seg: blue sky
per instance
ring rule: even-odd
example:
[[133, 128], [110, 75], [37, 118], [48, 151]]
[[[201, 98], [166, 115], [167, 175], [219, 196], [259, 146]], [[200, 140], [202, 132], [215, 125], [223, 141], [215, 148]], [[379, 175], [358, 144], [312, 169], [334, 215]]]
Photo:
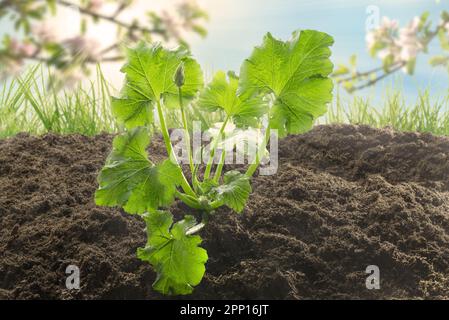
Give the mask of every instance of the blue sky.
[[[426, 10], [430, 12], [434, 21], [439, 21], [439, 12], [449, 9], [449, 0], [291, 0], [198, 0], [210, 14], [210, 20], [207, 24], [208, 36], [204, 40], [194, 36], [191, 40], [193, 54], [199, 61], [208, 75], [217, 70], [238, 70], [242, 61], [251, 53], [253, 46], [259, 44], [264, 34], [269, 31], [277, 37], [287, 39], [294, 29], [316, 29], [331, 34], [335, 40], [332, 58], [335, 64], [346, 62], [353, 53], [357, 54], [360, 68], [365, 69], [379, 65], [379, 61], [368, 56], [365, 44], [365, 22], [367, 18], [366, 10], [369, 5], [379, 6], [380, 15], [396, 19], [403, 25]], [[432, 68], [428, 65], [429, 55], [419, 56], [415, 77], [403, 75], [388, 79], [377, 86], [360, 93], [376, 98], [384, 95], [386, 85], [394, 81], [396, 85], [401, 85], [409, 101], [413, 101], [420, 89], [429, 88], [434, 96], [442, 95], [447, 92], [449, 76], [445, 70]], [[142, 9], [170, 7], [176, 0], [135, 0], [139, 3], [135, 13], [142, 12]], [[118, 72], [120, 65], [108, 65], [105, 70], [114, 86], [120, 86], [122, 75]], [[61, 31], [71, 27], [77, 29], [77, 26], [69, 26], [67, 22], [68, 16], [61, 18]], [[10, 30], [10, 26], [3, 21], [1, 23], [0, 33]], [[429, 51], [438, 52], [437, 42]]]
[[[233, 0], [219, 1], [209, 1], [211, 20], [208, 26], [209, 34], [207, 38], [199, 41], [195, 40], [192, 47], [193, 52], [209, 72], [220, 69], [226, 69], [238, 70], [242, 60], [250, 54], [253, 46], [259, 44], [264, 34], [269, 31], [274, 35], [281, 38], [287, 39], [294, 29], [317, 29], [331, 34], [335, 39], [335, 44], [333, 48], [333, 63], [346, 62], [351, 54], [357, 53], [360, 67], [365, 69], [378, 65], [379, 61], [370, 57], [366, 51], [365, 40], [365, 22], [367, 18], [366, 8], [371, 5], [379, 6], [381, 16], [388, 16], [398, 20], [402, 26], [414, 17], [429, 10], [434, 21], [439, 21], [439, 13], [443, 10], [449, 10], [449, 0], [443, 0], [438, 3], [434, 0], [328, 0]], [[395, 84], [402, 85], [407, 96], [413, 101], [419, 89], [430, 88], [434, 94], [439, 95], [447, 92], [449, 76], [445, 70], [432, 68], [428, 65], [429, 55], [422, 55], [419, 59], [415, 77], [399, 76], [394, 78]], [[391, 83], [393, 79], [389, 78], [374, 89], [366, 90], [362, 93], [376, 96], [382, 94], [386, 85]], [[435, 45], [430, 52], [438, 52]]]

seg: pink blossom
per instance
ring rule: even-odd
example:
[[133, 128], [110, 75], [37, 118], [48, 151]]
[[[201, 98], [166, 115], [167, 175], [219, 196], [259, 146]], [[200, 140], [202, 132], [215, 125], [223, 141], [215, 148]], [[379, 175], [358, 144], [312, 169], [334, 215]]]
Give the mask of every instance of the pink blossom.
[[100, 11], [104, 4], [104, 0], [90, 0], [87, 8], [91, 11], [94, 12], [98, 12]]
[[366, 42], [369, 50], [373, 49], [379, 44], [385, 46], [391, 45], [394, 41], [394, 37], [397, 33], [398, 23], [396, 20], [392, 20], [387, 17], [383, 17], [382, 21], [379, 27], [367, 33], [366, 38]]
[[392, 45], [391, 45], [379, 51], [378, 54], [379, 59], [383, 60], [390, 57], [392, 58], [393, 62], [399, 62], [400, 60], [400, 48], [396, 46]]
[[30, 43], [24, 43], [21, 48], [22, 52], [25, 57], [31, 57], [37, 50], [36, 46], [34, 44]]
[[398, 22], [397, 20], [393, 20], [387, 17], [383, 17], [382, 20], [382, 22], [379, 29], [382, 31], [387, 31], [396, 30], [398, 27]]
[[181, 37], [180, 25], [178, 20], [174, 16], [169, 14], [166, 10], [163, 10], [161, 14], [161, 18], [164, 25], [167, 30], [168, 33], [175, 38], [180, 39]]
[[423, 48], [421, 41], [418, 36], [420, 21], [421, 21], [419, 17], [415, 17], [406, 27], [400, 29], [399, 34], [399, 38], [397, 41], [397, 46], [401, 48], [400, 57], [402, 60], [407, 62], [415, 59], [418, 54]]
[[365, 40], [367, 44], [368, 49], [371, 50], [375, 47], [377, 40], [376, 34], [373, 32], [368, 32], [366, 35]]
[[70, 50], [72, 54], [77, 55], [84, 55], [87, 59], [98, 60], [99, 56], [99, 50], [98, 52], [100, 46], [98, 40], [84, 36], [77, 36], [64, 40], [63, 44]]
[[390, 59], [393, 63], [400, 62], [408, 62], [413, 61], [424, 48], [423, 41], [419, 36], [421, 20], [420, 17], [414, 17], [407, 26], [399, 29], [397, 21], [384, 17], [380, 26], [366, 35], [366, 41], [369, 50], [375, 50], [376, 48], [380, 48], [380, 50], [376, 50], [377, 55], [381, 60]]
[[38, 39], [44, 43], [54, 42], [58, 40], [57, 39], [56, 34], [54, 30], [54, 25], [53, 27], [48, 24], [49, 23], [44, 23], [46, 22], [36, 25], [32, 28], [32, 32]]
[[15, 55], [22, 57], [29, 57], [33, 56], [36, 52], [37, 51], [37, 47], [33, 44], [28, 42], [20, 42], [16, 39], [12, 39], [10, 43], [10, 44], [9, 48], [12, 54]]

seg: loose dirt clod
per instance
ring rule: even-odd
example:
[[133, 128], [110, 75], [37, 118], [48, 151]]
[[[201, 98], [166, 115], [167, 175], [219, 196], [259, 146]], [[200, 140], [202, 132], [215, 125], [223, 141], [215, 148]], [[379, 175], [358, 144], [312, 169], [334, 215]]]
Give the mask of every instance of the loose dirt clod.
[[[449, 139], [426, 134], [394, 132], [388, 129], [378, 130], [363, 126], [340, 125], [336, 126], [319, 126], [307, 134], [288, 137], [280, 142], [280, 166], [277, 175], [255, 178], [253, 182], [254, 191], [244, 212], [239, 215], [225, 209], [220, 209], [202, 234], [209, 257], [206, 276], [190, 298], [229, 299], [274, 299], [449, 298]], [[163, 298], [151, 290], [154, 274], [150, 266], [136, 259], [136, 248], [145, 244], [144, 225], [140, 219], [113, 208], [96, 207], [93, 201], [98, 171], [102, 166], [111, 146], [112, 135], [102, 135], [92, 138], [77, 135], [61, 136], [48, 134], [42, 137], [23, 135], [0, 141], [0, 299], [152, 299]], [[71, 264], [79, 266], [81, 273], [81, 290], [66, 290], [66, 267]], [[367, 265], [377, 265], [380, 269], [380, 290], [368, 290], [365, 286]], [[151, 154], [158, 160], [164, 151], [161, 141], [156, 139], [151, 148]], [[175, 213], [189, 209], [180, 204], [173, 208]]]

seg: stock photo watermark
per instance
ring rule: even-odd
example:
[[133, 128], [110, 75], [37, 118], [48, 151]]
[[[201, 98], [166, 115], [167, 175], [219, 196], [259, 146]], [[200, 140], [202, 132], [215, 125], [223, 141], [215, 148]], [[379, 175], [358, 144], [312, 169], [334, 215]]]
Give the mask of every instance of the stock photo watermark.
[[[192, 148], [192, 160], [195, 165], [206, 164], [212, 159], [212, 164], [221, 164], [250, 165], [256, 163], [260, 159], [259, 175], [272, 175], [276, 174], [278, 167], [278, 135], [277, 130], [271, 130], [269, 137], [265, 136], [265, 132], [261, 129], [248, 128], [246, 129], [240, 129], [231, 123], [226, 125], [224, 130], [220, 131], [221, 123], [217, 123], [206, 131], [202, 131], [201, 122], [193, 121]], [[190, 161], [189, 143], [186, 139], [185, 129], [173, 129], [170, 135], [170, 139], [173, 143], [173, 149], [179, 163], [188, 165]], [[216, 145], [216, 150], [211, 154], [212, 147]], [[270, 142], [268, 147], [266, 142], [268, 138]]]
[[380, 288], [380, 270], [378, 266], [376, 265], [369, 265], [364, 272], [370, 275], [366, 278], [365, 285], [368, 290], [379, 290]]
[[67, 289], [70, 290], [79, 290], [80, 288], [80, 270], [78, 266], [74, 265], [68, 265], [66, 268], [65, 272], [67, 276], [65, 284]]
[[376, 29], [380, 26], [381, 14], [379, 6], [374, 5], [370, 5], [366, 7], [366, 12], [367, 16], [365, 24], [365, 29], [366, 33], [368, 33]]

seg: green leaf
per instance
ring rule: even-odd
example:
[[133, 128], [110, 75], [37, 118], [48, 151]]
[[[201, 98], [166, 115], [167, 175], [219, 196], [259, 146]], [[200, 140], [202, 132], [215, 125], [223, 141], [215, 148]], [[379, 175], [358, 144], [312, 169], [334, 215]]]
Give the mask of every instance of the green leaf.
[[131, 193], [127, 203], [123, 206], [124, 210], [130, 213], [138, 213], [140, 214], [150, 210], [171, 205], [173, 203], [176, 189], [176, 187], [180, 185], [182, 179], [179, 172], [178, 167], [169, 160], [166, 160], [161, 163], [153, 167], [147, 171], [147, 176], [145, 180], [134, 188]]
[[440, 43], [441, 48], [445, 51], [449, 51], [449, 38], [447, 35], [446, 30], [441, 30], [438, 32], [438, 36]]
[[163, 294], [189, 294], [193, 291], [193, 287], [199, 284], [205, 272], [205, 264], [208, 259], [207, 251], [199, 247], [202, 241], [198, 235], [189, 235], [188, 232], [197, 225], [194, 218], [188, 215], [182, 220], [173, 224], [173, 218], [171, 212], [161, 211], [154, 211], [146, 214], [144, 217], [148, 237], [146, 247], [138, 249], [138, 256], [141, 260], [149, 262], [153, 266], [157, 273], [157, 277], [152, 287]]
[[434, 67], [439, 66], [443, 66], [448, 65], [449, 61], [449, 56], [440, 55], [432, 57], [429, 61], [429, 64]]
[[238, 84], [239, 80], [234, 74], [229, 73], [228, 78], [223, 71], [218, 71], [215, 75], [212, 81], [203, 91], [200, 95], [198, 103], [198, 106], [210, 112], [214, 112], [218, 109], [223, 109], [228, 116], [232, 117], [233, 121], [237, 126], [244, 127], [249, 126], [256, 127], [260, 122], [261, 117], [266, 113], [267, 105], [260, 96], [244, 95], [243, 94], [237, 95]]
[[354, 54], [350, 56], [349, 63], [352, 68], [355, 68], [357, 65], [357, 55]]
[[336, 76], [334, 77], [345, 75], [349, 73], [350, 71], [350, 70], [347, 66], [343, 65], [339, 65], [337, 69], [333, 72], [333, 76]]
[[192, 58], [187, 50], [181, 48], [176, 50], [168, 50], [157, 44], [149, 46], [142, 42], [136, 48], [127, 50], [128, 60], [121, 70], [126, 74], [126, 78], [123, 90], [120, 98], [113, 99], [113, 111], [118, 120], [123, 123], [129, 128], [153, 122], [152, 112], [155, 104], [162, 99], [167, 106], [177, 106], [178, 96], [178, 89], [174, 82], [174, 78], [176, 71], [181, 63], [184, 63], [185, 75], [185, 82], [182, 88], [182, 94], [184, 99], [190, 99], [194, 97], [203, 86], [203, 78], [201, 69], [198, 63]]
[[177, 166], [170, 161], [166, 160], [158, 165], [154, 165], [148, 158], [146, 150], [149, 144], [149, 137], [147, 129], [143, 127], [139, 127], [115, 138], [113, 144], [113, 149], [107, 160], [106, 164], [98, 176], [99, 188], [95, 194], [95, 200], [98, 205], [109, 206], [122, 206], [128, 213], [143, 213], [149, 210], [157, 209], [158, 207], [170, 205], [173, 201], [176, 188], [180, 183], [181, 177]]
[[134, 90], [130, 87], [125, 87], [122, 92], [122, 98], [116, 98], [112, 97], [111, 105], [113, 114], [119, 122], [123, 123], [128, 129], [136, 127], [145, 125], [153, 122], [153, 106], [152, 102], [148, 100], [145, 96]]
[[46, 1], [48, 6], [50, 10], [50, 12], [53, 16], [56, 15], [57, 11], [57, 9], [56, 0], [48, 0]]
[[407, 74], [412, 75], [413, 75], [415, 69], [416, 63], [416, 58], [414, 59], [412, 59], [408, 61], [405, 67], [406, 69]]
[[206, 37], [208, 32], [206, 31], [208, 30], [203, 27], [199, 25], [193, 25], [192, 28], [193, 31], [198, 34], [203, 38], [205, 38]]
[[246, 175], [234, 170], [225, 173], [223, 180], [224, 180], [224, 184], [217, 187], [214, 191], [218, 197], [218, 199], [222, 200], [225, 205], [239, 213], [244, 209], [246, 203], [250, 193], [252, 191], [249, 179]]
[[325, 113], [327, 109], [327, 104], [332, 100], [333, 81], [328, 77], [334, 68], [329, 58], [331, 54], [329, 47], [333, 44], [333, 38], [325, 33], [311, 30], [306, 30], [299, 32], [294, 32], [291, 41], [285, 42], [275, 39], [269, 32], [265, 37], [262, 45], [255, 48], [251, 56], [243, 63], [240, 74], [240, 85], [239, 92], [250, 91], [255, 91], [267, 94], [274, 94], [275, 99], [271, 114], [270, 127], [278, 130], [281, 136], [291, 133], [300, 133], [310, 129], [315, 119]]

